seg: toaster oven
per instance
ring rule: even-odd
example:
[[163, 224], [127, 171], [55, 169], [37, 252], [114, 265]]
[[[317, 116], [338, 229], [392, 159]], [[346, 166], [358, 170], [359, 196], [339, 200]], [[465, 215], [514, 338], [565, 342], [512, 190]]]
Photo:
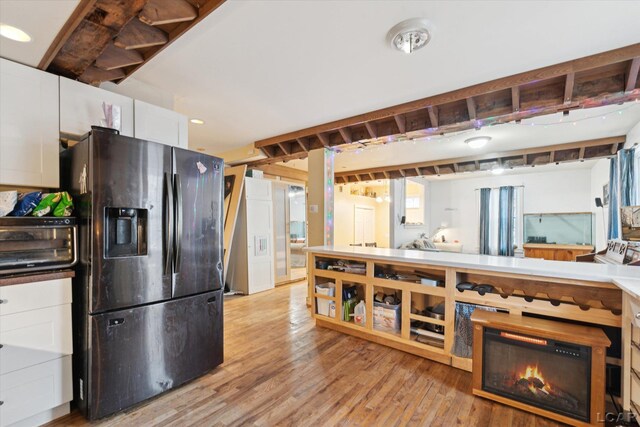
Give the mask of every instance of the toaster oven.
[[20, 273], [28, 273], [32, 271], [53, 270], [71, 267], [77, 262], [77, 228], [74, 218], [40, 217], [0, 217], [0, 275]]

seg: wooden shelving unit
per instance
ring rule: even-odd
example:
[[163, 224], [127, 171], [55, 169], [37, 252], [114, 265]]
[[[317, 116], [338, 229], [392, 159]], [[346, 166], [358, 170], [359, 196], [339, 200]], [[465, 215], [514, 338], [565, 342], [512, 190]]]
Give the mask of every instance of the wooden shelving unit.
[[[309, 252], [309, 295], [313, 296], [311, 303], [315, 324], [395, 348], [472, 372], [472, 359], [457, 357], [451, 353], [454, 341], [455, 306], [457, 302], [494, 307], [516, 315], [531, 314], [584, 322], [596, 325], [620, 327], [622, 298], [620, 290], [614, 285], [607, 283], [550, 278], [453, 268], [419, 263], [375, 260], [356, 256], [343, 256]], [[376, 290], [381, 288], [395, 292], [401, 299], [400, 328], [397, 332], [378, 330], [373, 325], [373, 300]], [[358, 297], [366, 302], [366, 321], [364, 326], [342, 320], [342, 290], [344, 284], [359, 284], [365, 292]], [[411, 320], [445, 327], [440, 346], [419, 342], [411, 331]], [[428, 275], [443, 282], [444, 286], [432, 286], [414, 282], [375, 277], [376, 269], [406, 274]], [[366, 274], [347, 273], [317, 268], [316, 260], [330, 262], [340, 260], [364, 264], [366, 268]], [[474, 291], [457, 291], [456, 285], [464, 281], [477, 281], [495, 286], [497, 292], [481, 295]], [[436, 319], [412, 312], [411, 307], [422, 308], [437, 302], [444, 302], [444, 320]], [[315, 298], [335, 301], [336, 313], [335, 319], [315, 313]], [[335, 298], [315, 293], [315, 284], [328, 281], [335, 283]]]

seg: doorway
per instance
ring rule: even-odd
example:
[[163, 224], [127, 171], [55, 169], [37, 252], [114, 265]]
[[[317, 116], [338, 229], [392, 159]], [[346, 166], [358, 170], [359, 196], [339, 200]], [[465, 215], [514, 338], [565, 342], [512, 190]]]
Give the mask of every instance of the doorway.
[[376, 230], [375, 211], [372, 207], [364, 206], [354, 206], [354, 245], [359, 246], [372, 246], [376, 243], [375, 228]]
[[274, 246], [275, 268], [275, 285], [283, 284], [294, 281], [306, 279], [306, 255], [304, 251], [306, 244], [306, 195], [304, 186], [275, 181], [273, 185], [274, 193]]

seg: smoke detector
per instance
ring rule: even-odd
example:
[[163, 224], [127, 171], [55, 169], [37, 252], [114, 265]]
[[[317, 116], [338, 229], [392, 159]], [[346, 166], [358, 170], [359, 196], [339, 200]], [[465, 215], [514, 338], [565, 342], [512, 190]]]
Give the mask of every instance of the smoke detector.
[[420, 18], [413, 18], [401, 22], [390, 29], [387, 35], [387, 39], [394, 48], [407, 54], [413, 53], [415, 51], [422, 48], [428, 44], [431, 38], [429, 27], [429, 23], [426, 19]]

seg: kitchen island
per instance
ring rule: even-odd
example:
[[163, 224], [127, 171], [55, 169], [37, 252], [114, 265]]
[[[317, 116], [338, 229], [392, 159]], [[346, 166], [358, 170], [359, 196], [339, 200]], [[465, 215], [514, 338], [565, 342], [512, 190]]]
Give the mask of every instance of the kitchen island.
[[[640, 280], [640, 270], [625, 266], [573, 263], [533, 259], [379, 248], [322, 246], [308, 248], [309, 264], [309, 295], [317, 325], [337, 330], [470, 371], [473, 367], [471, 358], [457, 356], [453, 351], [455, 332], [455, 315], [457, 303], [478, 305], [514, 314], [540, 316], [552, 319], [586, 322], [593, 325], [618, 327], [622, 326], [622, 291], [615, 281], [627, 283]], [[395, 295], [400, 303], [397, 309], [398, 322], [393, 327], [374, 325], [374, 303], [375, 294]], [[357, 299], [364, 301], [366, 315], [364, 325], [356, 324], [352, 317], [344, 314], [342, 292], [346, 286], [357, 289]], [[456, 287], [462, 283], [492, 285], [491, 291], [482, 293], [471, 290], [460, 290]], [[317, 300], [333, 303], [335, 313], [318, 314]], [[439, 318], [424, 315], [424, 309], [444, 305], [444, 316]], [[423, 335], [412, 324], [436, 325], [427, 330], [440, 330], [439, 337], [430, 332]], [[336, 288], [329, 296], [316, 292], [316, 285], [328, 286]], [[438, 286], [422, 284], [419, 278], [432, 279]], [[385, 315], [394, 315], [387, 311]]]

